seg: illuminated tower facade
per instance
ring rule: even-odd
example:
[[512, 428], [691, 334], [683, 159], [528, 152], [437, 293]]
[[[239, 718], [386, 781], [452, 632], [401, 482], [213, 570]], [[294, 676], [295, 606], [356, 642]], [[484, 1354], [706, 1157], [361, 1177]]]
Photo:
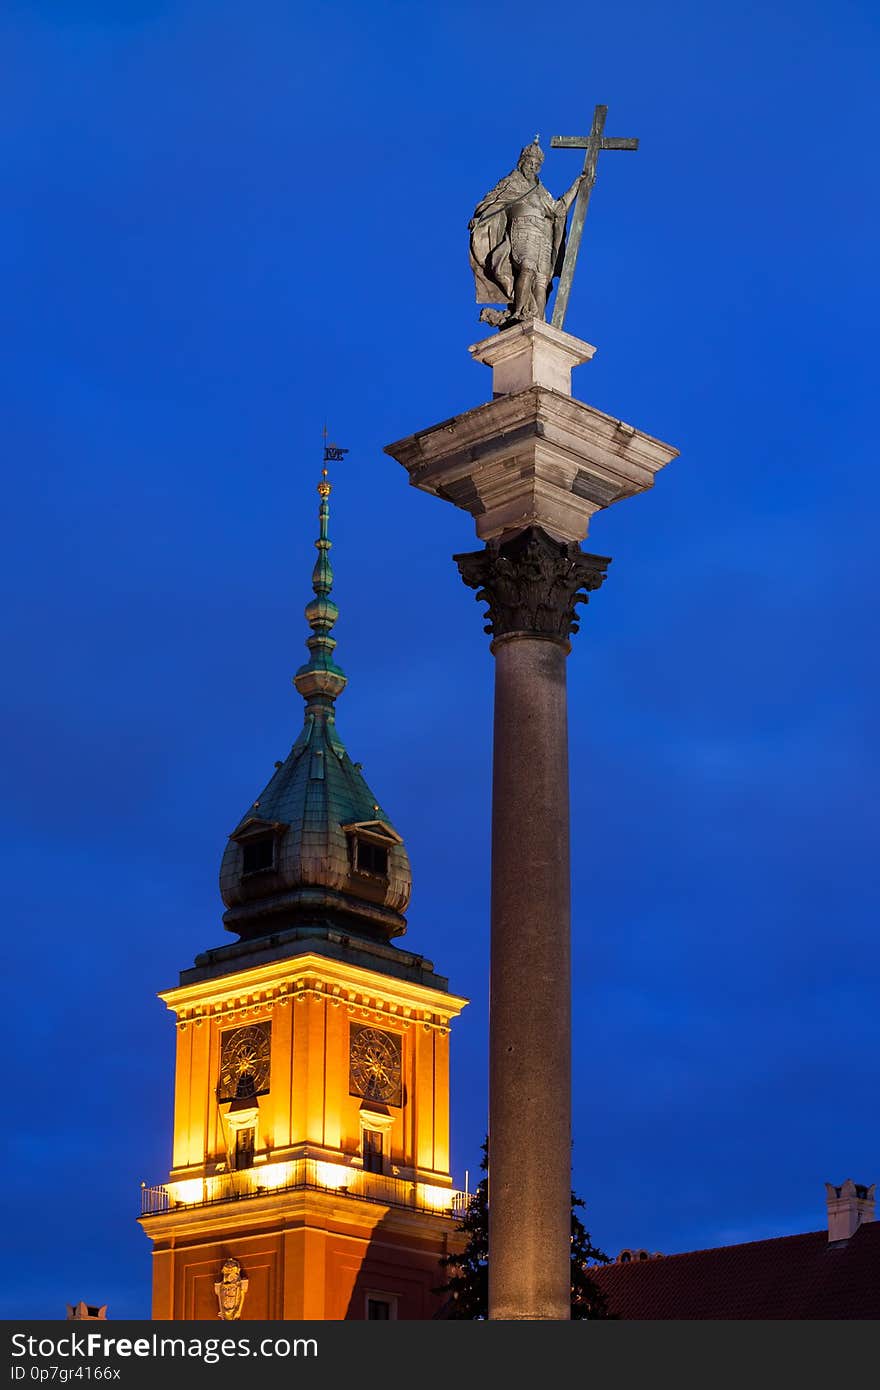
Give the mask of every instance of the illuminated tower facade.
[[169, 1181], [143, 1190], [141, 1223], [153, 1244], [153, 1317], [157, 1319], [305, 1319], [430, 1318], [440, 1306], [433, 1289], [445, 1280], [437, 1260], [455, 1246], [454, 1220], [464, 1197], [452, 1188], [449, 1147], [449, 1028], [467, 1001], [453, 995], [430, 961], [391, 944], [405, 929], [412, 880], [405, 844], [341, 742], [334, 707], [347, 679], [334, 660], [336, 609], [332, 597], [326, 460], [321, 484], [314, 596], [306, 608], [309, 657], [293, 679], [305, 702], [304, 725], [290, 752], [230, 835], [219, 875], [227, 928], [239, 940], [203, 953], [162, 998], [177, 1020], [173, 1150]]

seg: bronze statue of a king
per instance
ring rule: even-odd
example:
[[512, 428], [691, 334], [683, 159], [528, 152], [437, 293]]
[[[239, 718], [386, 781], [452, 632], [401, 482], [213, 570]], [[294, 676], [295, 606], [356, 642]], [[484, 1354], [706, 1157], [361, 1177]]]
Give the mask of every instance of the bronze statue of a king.
[[475, 279], [477, 302], [484, 305], [507, 304], [504, 310], [483, 307], [479, 319], [499, 328], [531, 318], [545, 319], [547, 299], [554, 280], [561, 272], [565, 248], [566, 217], [585, 175], [581, 174], [558, 200], [539, 182], [544, 156], [537, 138], [522, 149], [516, 167], [479, 202], [470, 223], [470, 260]]

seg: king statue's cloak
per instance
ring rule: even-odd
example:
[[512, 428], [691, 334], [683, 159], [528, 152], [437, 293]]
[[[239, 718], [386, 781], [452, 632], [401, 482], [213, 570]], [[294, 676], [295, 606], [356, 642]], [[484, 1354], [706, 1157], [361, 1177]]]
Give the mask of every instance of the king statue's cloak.
[[[477, 304], [512, 303], [514, 292], [514, 267], [512, 263], [508, 215], [508, 207], [519, 200], [535, 186], [517, 167], [498, 183], [475, 208], [470, 240], [470, 261], [475, 281]], [[548, 293], [554, 277], [560, 275], [565, 247], [566, 211], [560, 200], [554, 199], [547, 189], [538, 182], [538, 189], [542, 208], [552, 220], [551, 272]]]

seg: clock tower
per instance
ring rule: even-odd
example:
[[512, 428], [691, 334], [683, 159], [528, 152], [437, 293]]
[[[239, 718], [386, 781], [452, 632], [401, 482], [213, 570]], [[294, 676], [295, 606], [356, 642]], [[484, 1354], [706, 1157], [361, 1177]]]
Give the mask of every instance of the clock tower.
[[432, 1317], [441, 1302], [432, 1290], [446, 1278], [437, 1261], [455, 1246], [454, 1222], [464, 1197], [452, 1187], [449, 1151], [449, 1028], [465, 1004], [427, 960], [392, 943], [405, 932], [412, 877], [405, 843], [344, 746], [335, 724], [335, 704], [347, 681], [334, 659], [337, 608], [331, 597], [328, 459], [343, 451], [327, 448], [321, 483], [314, 596], [306, 607], [308, 659], [293, 678], [305, 705], [303, 727], [291, 750], [230, 834], [220, 869], [225, 926], [238, 940], [204, 952], [161, 997], [177, 1021], [173, 1145], [169, 1181], [142, 1188], [142, 1226], [153, 1244], [153, 1318], [158, 1319], [423, 1319]]

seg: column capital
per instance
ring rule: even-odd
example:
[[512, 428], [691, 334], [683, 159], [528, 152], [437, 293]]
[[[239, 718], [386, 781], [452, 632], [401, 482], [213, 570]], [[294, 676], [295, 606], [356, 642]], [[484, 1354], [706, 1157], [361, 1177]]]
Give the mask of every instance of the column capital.
[[495, 640], [519, 636], [550, 640], [569, 650], [569, 635], [579, 630], [576, 604], [588, 602], [588, 593], [599, 589], [605, 579], [609, 558], [583, 552], [577, 543], [558, 541], [538, 527], [530, 526], [508, 540], [490, 540], [482, 551], [459, 554], [453, 556], [464, 584], [477, 590], [476, 599], [488, 604], [486, 632]]

